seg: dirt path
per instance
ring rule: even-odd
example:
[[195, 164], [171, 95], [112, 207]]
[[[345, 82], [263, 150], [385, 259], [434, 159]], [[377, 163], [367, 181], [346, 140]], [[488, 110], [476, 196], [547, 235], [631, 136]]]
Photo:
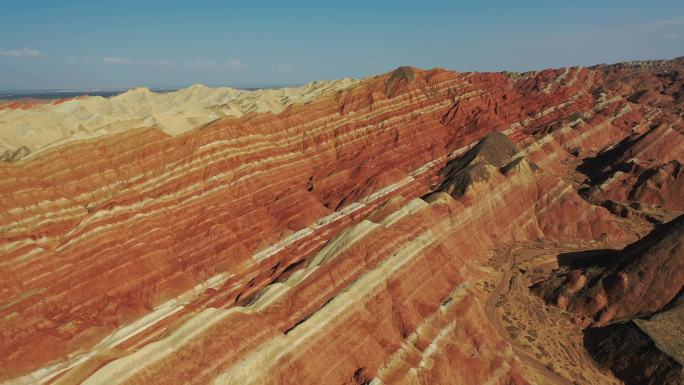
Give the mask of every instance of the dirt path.
[[496, 311], [496, 304], [501, 295], [509, 292], [512, 275], [512, 267], [515, 262], [512, 253], [512, 249], [510, 248], [506, 251], [507, 261], [503, 267], [504, 271], [500, 280], [490, 295], [486, 302], [485, 309], [485, 313], [487, 317], [501, 335], [509, 341], [515, 352], [524, 364], [533, 369], [542, 377], [548, 381], [548, 384], [565, 385], [573, 385], [573, 383], [551, 371], [547, 367], [534, 357], [530, 355], [512, 339], [503, 324]]

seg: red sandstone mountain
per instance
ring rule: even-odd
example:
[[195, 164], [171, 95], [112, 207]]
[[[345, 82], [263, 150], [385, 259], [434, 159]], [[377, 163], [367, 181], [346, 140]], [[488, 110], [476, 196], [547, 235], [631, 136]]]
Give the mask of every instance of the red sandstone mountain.
[[174, 136], [153, 128], [142, 128], [52, 147], [16, 162], [0, 164], [0, 382], [10, 384], [48, 383], [121, 384], [237, 384], [485, 384], [570, 383], [576, 380], [527, 356], [493, 323], [485, 306], [492, 271], [487, 262], [502, 248], [550, 242], [590, 247], [623, 245], [643, 235], [649, 222], [616, 216], [603, 206], [655, 205], [651, 217], [666, 217], [682, 209], [682, 62], [678, 61], [550, 70], [532, 73], [465, 73], [404, 67], [286, 107], [281, 113], [249, 113], [240, 117], [226, 117]]

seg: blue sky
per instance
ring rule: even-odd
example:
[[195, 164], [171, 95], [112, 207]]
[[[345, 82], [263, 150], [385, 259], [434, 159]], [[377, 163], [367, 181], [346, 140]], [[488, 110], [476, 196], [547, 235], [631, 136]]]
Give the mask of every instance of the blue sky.
[[248, 86], [299, 84], [312, 80], [367, 76], [388, 71], [400, 65], [411, 65], [424, 68], [441, 67], [464, 71], [530, 70], [553, 67], [646, 59], [669, 58], [684, 55], [684, 1], [579, 0], [575, 1], [402, 1], [322, 1], [127, 1], [52, 1], [35, 0], [31, 1], [2, 1], [0, 16], [0, 89], [20, 89], [142, 86], [171, 87], [194, 84]]

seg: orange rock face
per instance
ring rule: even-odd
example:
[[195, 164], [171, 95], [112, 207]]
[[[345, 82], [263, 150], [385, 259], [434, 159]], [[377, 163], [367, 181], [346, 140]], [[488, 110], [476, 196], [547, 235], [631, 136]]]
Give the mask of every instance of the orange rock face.
[[[564, 240], [625, 242], [634, 237], [604, 208], [593, 204], [609, 200], [636, 200], [678, 209], [682, 190], [679, 162], [682, 158], [680, 100], [672, 96], [665, 105], [651, 97], [638, 98], [616, 86], [624, 76], [652, 78], [653, 68], [573, 68], [526, 74], [464, 73], [403, 67], [282, 111], [225, 118], [174, 137], [153, 128], [135, 130], [53, 148], [17, 162], [0, 164], [0, 381], [13, 384], [52, 383], [117, 384], [267, 384], [339, 383], [344, 384], [527, 384], [525, 369], [509, 345], [488, 322], [470, 284], [496, 247], [520, 241]], [[567, 177], [573, 165], [599, 165], [585, 182]], [[619, 172], [625, 178], [614, 186], [605, 181]], [[577, 193], [583, 182], [589, 201]]]

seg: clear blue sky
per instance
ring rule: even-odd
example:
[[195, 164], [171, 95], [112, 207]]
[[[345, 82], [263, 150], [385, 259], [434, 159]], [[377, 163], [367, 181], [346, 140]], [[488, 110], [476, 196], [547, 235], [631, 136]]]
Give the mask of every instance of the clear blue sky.
[[0, 89], [21, 89], [108, 86], [180, 86], [198, 83], [235, 86], [297, 84], [317, 79], [365, 76], [385, 72], [401, 65], [484, 71], [523, 70], [639, 59], [671, 58], [684, 55], [684, 0], [502, 1], [374, 1], [370, 0], [318, 1], [210, 1], [204, 0], [168, 1], [90, 0], [73, 1], [13, 0], [0, 3]]

